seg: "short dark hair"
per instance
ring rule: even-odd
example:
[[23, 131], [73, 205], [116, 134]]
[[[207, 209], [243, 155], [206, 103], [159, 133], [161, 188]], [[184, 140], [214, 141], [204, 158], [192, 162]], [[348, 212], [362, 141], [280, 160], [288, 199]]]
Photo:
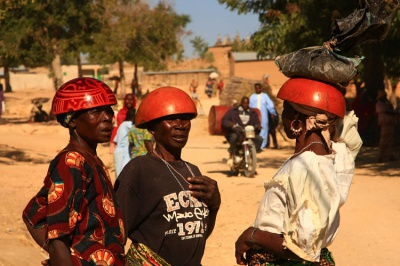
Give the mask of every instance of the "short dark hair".
[[245, 96], [243, 96], [241, 100], [241, 103], [245, 100], [249, 101], [249, 97]]
[[133, 121], [133, 120], [135, 117], [136, 113], [136, 109], [132, 108], [129, 108], [126, 114], [125, 120], [123, 121]]

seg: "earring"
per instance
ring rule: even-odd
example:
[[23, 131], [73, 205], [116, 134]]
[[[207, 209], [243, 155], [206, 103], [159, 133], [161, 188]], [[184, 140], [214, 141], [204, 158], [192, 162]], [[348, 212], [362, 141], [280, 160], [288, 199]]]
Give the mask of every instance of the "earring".
[[[300, 120], [299, 121], [296, 117], [291, 123], [290, 129], [296, 137], [297, 136], [300, 135], [301, 132], [303, 128], [302, 125], [303, 124]], [[297, 124], [297, 128], [294, 127], [295, 124]]]

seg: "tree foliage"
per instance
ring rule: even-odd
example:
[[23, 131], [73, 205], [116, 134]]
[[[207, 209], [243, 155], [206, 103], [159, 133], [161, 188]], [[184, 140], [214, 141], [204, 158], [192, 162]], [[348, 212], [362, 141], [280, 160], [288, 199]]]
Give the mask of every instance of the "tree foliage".
[[[252, 42], [258, 53], [261, 58], [272, 52], [276, 55], [287, 53], [306, 47], [315, 46], [319, 46], [331, 38], [331, 28], [332, 22], [336, 19], [345, 17], [350, 14], [359, 7], [360, 0], [342, 0], [332, 1], [310, 0], [295, 0], [291, 1], [283, 0], [218, 0], [220, 4], [226, 5], [231, 10], [240, 13], [238, 14], [251, 12], [259, 15], [259, 20], [261, 24], [261, 29], [252, 35]], [[375, 78], [369, 81], [373, 90], [382, 89], [383, 83], [377, 80], [376, 76], [382, 80], [384, 75], [370, 75], [374, 72], [380, 71], [379, 66], [379, 56], [381, 58], [386, 70], [386, 74], [390, 77], [398, 77], [400, 73], [399, 49], [395, 48], [400, 40], [400, 15], [398, 11], [393, 19], [391, 28], [388, 35], [384, 41], [380, 43], [357, 48], [353, 50], [351, 56], [357, 55], [365, 56], [367, 61], [372, 59], [371, 70], [368, 65], [364, 67], [365, 71], [364, 78]], [[392, 6], [397, 1], [391, 0], [386, 0], [388, 6]]]
[[[345, 18], [359, 7], [365, 7], [366, 3], [375, 2], [371, 0], [339, 0], [335, 1], [317, 0], [218, 0], [222, 4], [239, 13], [253, 12], [259, 14], [259, 20], [261, 24], [261, 29], [252, 35], [252, 42], [258, 53], [258, 57], [264, 57], [271, 52], [276, 55], [289, 53], [306, 47], [319, 46], [331, 39], [331, 24], [336, 19]], [[393, 85], [397, 83], [400, 72], [400, 51], [397, 47], [400, 40], [400, 17], [397, 0], [382, 0], [385, 4], [386, 11], [394, 14], [390, 30], [384, 41], [365, 44], [342, 55], [350, 57], [361, 56], [365, 57], [360, 68], [361, 72], [354, 82], [357, 87], [357, 93], [361, 93], [356, 98], [354, 108], [360, 119], [360, 124], [365, 125], [360, 133], [365, 145], [375, 145], [377, 124], [373, 116], [374, 110], [370, 111], [375, 105], [375, 101], [378, 90], [382, 90], [388, 87], [387, 79], [391, 80]], [[361, 90], [361, 84], [366, 84]]]
[[208, 44], [204, 39], [199, 36], [195, 36], [194, 38], [190, 40], [190, 42], [192, 45], [194, 49], [194, 54], [197, 54], [200, 58], [208, 61], [209, 62], [213, 62], [214, 60], [213, 54], [209, 52], [208, 51]]
[[[27, 66], [41, 66], [46, 65], [50, 66], [54, 81], [55, 89], [62, 85], [61, 60], [63, 56], [72, 56], [76, 59], [80, 58], [80, 53], [87, 51], [89, 46], [93, 44], [92, 34], [100, 29], [102, 14], [104, 9], [101, 0], [72, 0], [68, 1], [58, 0], [18, 0], [16, 1], [2, 1], [0, 5], [1, 9], [0, 27], [2, 31], [0, 39], [3, 43], [3, 48], [7, 50], [7, 54], [1, 56], [3, 66], [7, 68], [11, 59], [13, 64], [23, 64]], [[12, 45], [14, 49], [9, 49]]]
[[[61, 63], [76, 63], [80, 65], [81, 53], [90, 54], [90, 59], [96, 62], [105, 64], [117, 62], [122, 66], [124, 61], [143, 66], [147, 69], [166, 69], [165, 60], [176, 54], [177, 61], [183, 57], [183, 46], [179, 39], [187, 33], [184, 28], [190, 21], [190, 16], [177, 14], [168, 2], [162, 0], [153, 5], [143, 0], [67, 0], [8, 0], [0, 2], [0, 65], [8, 70], [12, 66], [23, 64], [27, 66], [49, 66], [54, 80], [55, 88], [59, 87], [62, 83]], [[6, 76], [6, 85], [10, 81]]]
[[137, 80], [137, 65], [143, 66], [146, 69], [160, 70], [166, 68], [165, 62], [173, 55], [183, 56], [183, 47], [180, 42], [180, 37], [186, 34], [185, 27], [190, 21], [189, 15], [180, 15], [175, 12], [171, 5], [162, 1], [153, 6], [145, 1], [117, 1], [115, 0], [107, 2], [105, 16], [106, 21], [99, 33], [93, 35], [94, 43], [90, 50], [90, 56], [91, 60], [103, 63], [108, 63], [119, 62], [120, 68], [120, 77], [124, 80], [123, 67], [123, 62], [126, 61], [136, 66], [133, 79]]

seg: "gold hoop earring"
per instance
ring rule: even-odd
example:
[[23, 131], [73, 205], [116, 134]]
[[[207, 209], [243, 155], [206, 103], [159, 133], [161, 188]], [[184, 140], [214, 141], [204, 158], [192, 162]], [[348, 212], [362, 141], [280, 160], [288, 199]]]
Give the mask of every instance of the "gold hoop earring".
[[[300, 134], [303, 129], [301, 120], [298, 120], [297, 118], [295, 119], [291, 122], [290, 130], [294, 133], [293, 134], [296, 136], [300, 135]], [[296, 123], [298, 126], [296, 129], [294, 126]]]

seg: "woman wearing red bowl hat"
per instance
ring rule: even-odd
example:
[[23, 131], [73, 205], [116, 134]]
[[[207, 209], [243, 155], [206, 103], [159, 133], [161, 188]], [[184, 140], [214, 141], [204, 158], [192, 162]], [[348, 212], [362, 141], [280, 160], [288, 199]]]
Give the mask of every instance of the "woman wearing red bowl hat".
[[125, 265], [124, 249], [125, 239], [123, 221], [121, 211], [115, 203], [115, 196], [109, 174], [105, 166], [96, 153], [97, 144], [109, 142], [113, 126], [112, 119], [114, 114], [111, 106], [117, 103], [115, 96], [110, 88], [101, 81], [91, 78], [77, 78], [67, 82], [58, 89], [53, 100], [52, 109], [61, 125], [69, 129], [70, 140], [68, 144], [51, 162], [43, 186], [35, 197], [28, 203], [23, 212], [23, 219], [29, 232], [37, 243], [49, 253], [50, 260], [41, 263], [44, 265]]
[[[206, 240], [213, 230], [221, 201], [217, 182], [207, 176], [203, 176], [197, 166], [185, 161], [181, 157], [181, 153], [187, 142], [191, 127], [191, 120], [197, 116], [196, 106], [188, 94], [178, 88], [168, 87], [162, 87], [153, 91], [143, 100], [138, 109], [135, 123], [137, 128], [145, 128], [153, 135], [155, 142], [154, 151], [145, 155], [134, 158], [125, 166], [116, 182], [115, 187], [118, 203], [121, 207], [126, 227], [127, 237], [133, 241], [127, 257], [128, 265], [201, 265], [201, 260], [204, 252]], [[154, 253], [159, 259], [158, 264], [152, 264], [148, 257], [153, 257]], [[153, 251], [144, 256], [139, 252], [148, 249]]]
[[[239, 265], [334, 265], [334, 261], [327, 248], [333, 241], [338, 231], [340, 218], [339, 209], [346, 201], [353, 175], [355, 158], [362, 144], [356, 128], [358, 119], [351, 113], [345, 116], [345, 100], [340, 91], [330, 84], [312, 79], [299, 77], [289, 79], [282, 87], [276, 96], [284, 101], [282, 119], [286, 135], [290, 138], [296, 140], [294, 153], [281, 167], [269, 182], [265, 182], [265, 193], [262, 199], [253, 225], [247, 229], [241, 234], [236, 242], [236, 260]], [[336, 130], [337, 125], [343, 122], [340, 134]]]

